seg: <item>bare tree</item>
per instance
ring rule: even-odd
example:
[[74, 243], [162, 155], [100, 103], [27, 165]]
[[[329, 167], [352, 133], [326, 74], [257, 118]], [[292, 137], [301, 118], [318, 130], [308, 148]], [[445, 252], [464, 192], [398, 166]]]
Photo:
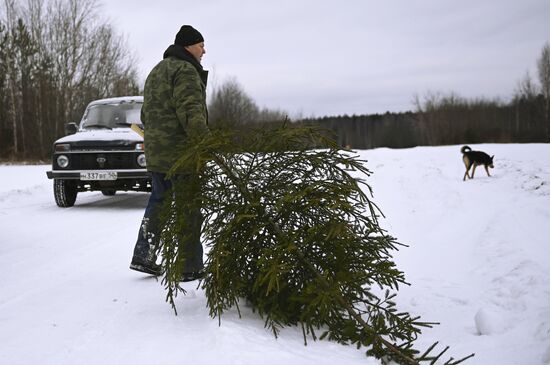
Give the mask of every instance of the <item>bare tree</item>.
[[546, 128], [546, 136], [548, 141], [550, 141], [550, 43], [547, 42], [543, 47], [539, 58], [537, 62], [539, 80], [541, 87], [541, 91], [545, 99], [545, 106]]
[[527, 71], [522, 80], [518, 82], [516, 89], [514, 93], [514, 99], [532, 100], [536, 98], [536, 97], [539, 92], [537, 86], [533, 80], [529, 72]]
[[414, 107], [415, 112], [419, 113], [423, 113], [424, 112], [423, 105], [419, 94], [418, 93], [414, 93], [412, 97], [411, 102]]
[[231, 78], [223, 83], [218, 89], [214, 90], [209, 107], [209, 118], [212, 123], [223, 123], [232, 125], [239, 124], [246, 124], [256, 121], [259, 113], [259, 109], [253, 100], [244, 90], [241, 85], [237, 82], [235, 78]]
[[273, 109], [265, 107], [259, 108], [256, 103], [244, 90], [235, 78], [230, 78], [221, 84], [221, 86], [214, 89], [209, 105], [209, 120], [214, 124], [220, 124], [239, 125], [255, 123], [281, 122], [287, 119], [288, 113], [279, 109]]
[[5, 21], [7, 38], [4, 44], [5, 48], [3, 53], [6, 72], [6, 85], [8, 92], [6, 100], [8, 114], [6, 118], [10, 120], [11, 125], [13, 144], [12, 143], [13, 148], [11, 152], [14, 154], [19, 154], [18, 133], [18, 125], [16, 109], [16, 103], [18, 99], [16, 93], [17, 88], [16, 73], [17, 71], [15, 67], [13, 57], [14, 51], [12, 31], [15, 26], [16, 9], [14, 0], [4, 0], [4, 7], [6, 19]]

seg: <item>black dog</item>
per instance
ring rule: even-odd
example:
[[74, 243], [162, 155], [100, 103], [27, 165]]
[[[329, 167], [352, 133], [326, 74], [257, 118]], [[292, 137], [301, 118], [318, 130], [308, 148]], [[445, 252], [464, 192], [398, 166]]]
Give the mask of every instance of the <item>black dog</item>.
[[[466, 171], [463, 180], [464, 182], [467, 177], [473, 180], [474, 176], [475, 168], [479, 165], [484, 165], [486, 171], [488, 176], [490, 176], [488, 168], [494, 168], [493, 161], [494, 155], [490, 157], [487, 153], [480, 151], [472, 151], [469, 146], [464, 146], [460, 149], [463, 155], [463, 161], [466, 167]], [[471, 177], [469, 174], [469, 170], [473, 166]]]

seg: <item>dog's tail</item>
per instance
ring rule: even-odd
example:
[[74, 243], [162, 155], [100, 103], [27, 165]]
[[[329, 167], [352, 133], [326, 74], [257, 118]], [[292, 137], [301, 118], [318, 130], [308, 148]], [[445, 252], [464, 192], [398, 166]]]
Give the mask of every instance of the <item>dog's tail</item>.
[[461, 153], [465, 154], [464, 153], [472, 150], [471, 149], [469, 146], [468, 146], [466, 145], [461, 148]]

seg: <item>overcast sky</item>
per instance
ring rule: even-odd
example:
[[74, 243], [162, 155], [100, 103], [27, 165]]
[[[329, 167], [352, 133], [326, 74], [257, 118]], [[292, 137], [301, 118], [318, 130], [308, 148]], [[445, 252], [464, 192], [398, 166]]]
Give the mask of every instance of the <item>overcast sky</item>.
[[422, 96], [429, 92], [454, 92], [467, 98], [482, 97], [509, 100], [517, 85], [527, 72], [536, 78], [536, 61], [545, 42], [550, 42], [550, 0], [339, 0], [271, 0], [230, 0], [104, 0], [101, 10], [127, 39], [129, 47], [138, 55], [140, 78], [143, 82], [151, 68], [160, 60], [165, 49], [171, 44], [181, 24], [191, 24], [203, 34], [207, 52], [203, 59], [203, 66], [211, 72], [208, 91], [233, 76], [260, 106], [285, 110], [292, 116], [311, 116], [382, 113], [386, 111], [404, 111], [413, 109], [412, 99], [415, 94]]

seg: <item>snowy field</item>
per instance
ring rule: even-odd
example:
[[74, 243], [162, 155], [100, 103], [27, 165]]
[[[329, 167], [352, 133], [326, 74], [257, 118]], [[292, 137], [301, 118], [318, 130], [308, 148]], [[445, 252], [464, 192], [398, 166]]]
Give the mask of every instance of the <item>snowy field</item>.
[[[235, 312], [226, 314], [219, 328], [217, 320], [209, 317], [204, 294], [194, 283], [184, 283], [189, 295], [177, 299], [178, 317], [165, 302], [163, 288], [155, 279], [127, 269], [148, 194], [122, 193], [107, 198], [99, 193], [80, 193], [73, 208], [59, 209], [53, 200], [52, 183], [44, 174], [50, 166], [0, 166], [0, 304], [0, 364], [171, 364], [249, 364], [253, 365], [308, 364], [380, 364], [376, 360], [365, 357], [363, 350], [323, 341], [303, 345], [300, 329], [285, 329], [277, 341], [263, 326], [263, 322], [246, 307], [240, 320]], [[459, 357], [477, 353], [467, 364], [498, 365], [527, 365], [550, 364], [550, 144], [503, 145], [487, 144], [471, 146], [495, 155], [495, 168], [490, 179], [482, 168], [477, 168], [475, 180], [462, 182], [464, 171], [459, 146], [427, 147], [397, 150], [379, 149], [359, 152], [374, 173], [367, 180], [374, 190], [374, 200], [386, 215], [381, 225], [401, 242], [409, 245], [394, 256], [412, 286], [400, 289], [397, 302], [400, 308], [442, 325], [425, 330], [419, 342], [424, 347], [438, 340], [451, 347], [450, 354]]]

